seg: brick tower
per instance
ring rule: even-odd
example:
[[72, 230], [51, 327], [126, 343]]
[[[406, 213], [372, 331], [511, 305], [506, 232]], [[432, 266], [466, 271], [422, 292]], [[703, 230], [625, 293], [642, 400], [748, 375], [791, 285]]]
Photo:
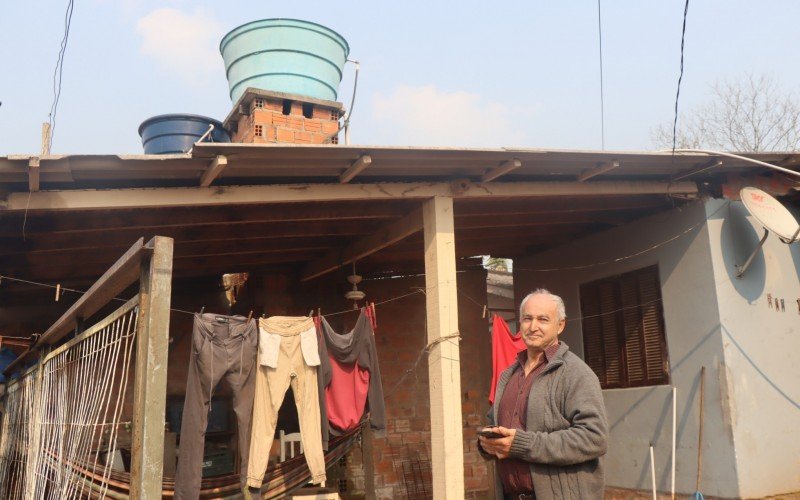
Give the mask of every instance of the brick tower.
[[224, 126], [230, 131], [233, 143], [280, 143], [303, 144], [337, 144], [339, 137], [339, 120], [342, 115], [342, 103], [316, 99], [310, 97], [252, 88], [248, 88], [241, 96], [224, 122]]

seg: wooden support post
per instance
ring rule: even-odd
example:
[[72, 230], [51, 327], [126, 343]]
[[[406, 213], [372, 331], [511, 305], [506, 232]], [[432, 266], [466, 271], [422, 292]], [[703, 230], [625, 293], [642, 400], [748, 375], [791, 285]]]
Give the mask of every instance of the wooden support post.
[[161, 499], [162, 487], [164, 434], [168, 352], [169, 322], [171, 292], [173, 239], [156, 236], [146, 245], [153, 248], [152, 256], [142, 268], [140, 286], [140, 301], [138, 317], [135, 366], [130, 494], [131, 498], [146, 500]]
[[459, 345], [457, 337], [442, 341], [442, 338], [459, 334], [458, 321], [453, 201], [452, 197], [435, 197], [423, 203], [426, 288], [426, 304], [428, 343], [438, 342], [430, 348], [428, 359], [432, 450], [433, 499], [464, 499], [464, 467], [461, 402]]
[[29, 191], [39, 191], [40, 187], [40, 157], [30, 157], [28, 164], [28, 169]]
[[50, 154], [51, 144], [51, 127], [49, 122], [42, 123], [41, 148], [41, 155], [45, 156]]

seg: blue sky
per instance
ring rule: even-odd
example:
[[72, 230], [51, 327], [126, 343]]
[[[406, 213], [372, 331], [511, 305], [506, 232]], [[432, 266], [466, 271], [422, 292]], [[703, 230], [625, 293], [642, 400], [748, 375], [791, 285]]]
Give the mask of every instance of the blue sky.
[[[152, 115], [179, 112], [225, 118], [231, 107], [218, 44], [223, 34], [243, 23], [266, 17], [293, 17], [321, 23], [341, 33], [351, 44], [351, 57], [362, 63], [352, 131], [353, 143], [377, 145], [488, 146], [601, 149], [596, 1], [420, 2], [335, 2], [76, 0], [74, 9], [52, 153], [140, 153], [137, 125]], [[606, 149], [651, 149], [651, 129], [671, 119], [678, 69], [683, 0], [606, 0], [602, 1], [605, 87]], [[740, 78], [748, 73], [771, 75], [788, 92], [800, 91], [800, 71], [798, 63], [800, 3], [795, 0], [690, 0], [685, 69], [681, 105], [684, 112], [707, 101], [715, 80]], [[5, 3], [0, 19], [0, 155], [37, 152], [52, 99], [52, 76], [63, 28], [66, 0], [32, 0]], [[350, 102], [352, 67], [348, 67], [340, 91], [340, 100]]]

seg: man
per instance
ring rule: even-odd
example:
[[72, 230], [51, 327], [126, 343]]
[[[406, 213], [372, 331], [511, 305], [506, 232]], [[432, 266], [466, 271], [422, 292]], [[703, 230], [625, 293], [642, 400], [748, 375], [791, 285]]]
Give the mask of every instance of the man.
[[496, 438], [479, 436], [479, 450], [486, 459], [496, 459], [498, 498], [525, 500], [574, 499], [601, 499], [604, 494], [602, 456], [606, 453], [608, 425], [599, 381], [593, 371], [558, 338], [565, 326], [566, 314], [562, 299], [546, 290], [539, 289], [524, 297], [520, 307], [520, 329], [526, 348], [512, 365], [502, 373], [497, 384], [495, 402], [488, 415], [490, 426], [484, 431], [492, 431], [501, 436]]

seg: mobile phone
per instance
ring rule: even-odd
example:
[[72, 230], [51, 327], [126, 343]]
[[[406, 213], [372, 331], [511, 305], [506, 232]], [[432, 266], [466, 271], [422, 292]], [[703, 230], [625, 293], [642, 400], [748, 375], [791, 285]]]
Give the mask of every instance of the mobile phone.
[[479, 436], [482, 436], [491, 439], [495, 439], [504, 437], [504, 435], [498, 433], [487, 429], [479, 429], [477, 432]]

